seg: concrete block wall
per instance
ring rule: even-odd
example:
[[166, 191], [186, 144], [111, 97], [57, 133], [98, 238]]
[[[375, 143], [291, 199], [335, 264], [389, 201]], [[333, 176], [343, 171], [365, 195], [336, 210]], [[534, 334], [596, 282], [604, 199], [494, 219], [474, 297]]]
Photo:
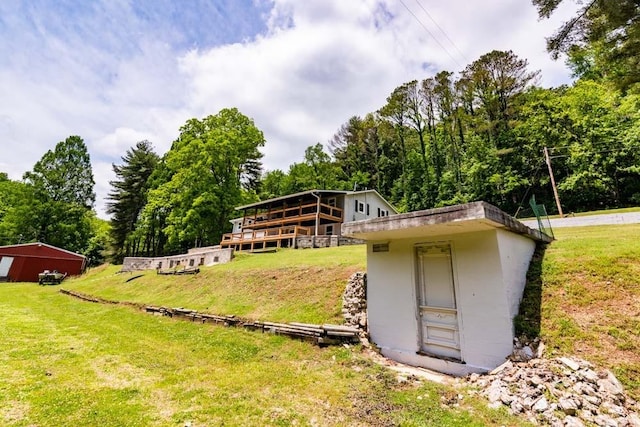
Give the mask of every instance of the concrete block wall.
[[209, 266], [219, 264], [230, 262], [233, 257], [233, 249], [229, 248], [222, 249], [217, 246], [212, 247], [190, 249], [187, 254], [161, 257], [127, 257], [124, 259], [121, 271], [125, 272], [130, 271], [137, 271], [153, 269], [167, 269], [174, 268], [179, 265], [185, 267]]

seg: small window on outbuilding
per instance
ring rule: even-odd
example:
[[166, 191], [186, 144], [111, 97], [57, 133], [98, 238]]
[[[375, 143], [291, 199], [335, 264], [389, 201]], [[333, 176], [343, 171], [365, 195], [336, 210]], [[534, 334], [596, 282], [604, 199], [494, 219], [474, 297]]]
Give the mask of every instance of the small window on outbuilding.
[[219, 256], [214, 256], [213, 261], [214, 262], [216, 263], [219, 262]]
[[205, 258], [203, 257], [201, 257], [199, 263], [199, 265], [204, 265]]
[[190, 259], [189, 262], [189, 266], [192, 267], [194, 266], [194, 259]]

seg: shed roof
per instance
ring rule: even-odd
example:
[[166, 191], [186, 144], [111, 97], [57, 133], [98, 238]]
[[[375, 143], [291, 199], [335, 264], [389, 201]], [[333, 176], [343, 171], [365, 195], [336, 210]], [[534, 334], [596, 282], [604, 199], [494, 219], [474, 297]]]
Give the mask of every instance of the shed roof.
[[530, 228], [496, 207], [483, 201], [440, 208], [419, 211], [366, 220], [350, 222], [342, 224], [342, 231], [343, 235], [366, 240], [384, 240], [400, 238], [440, 236], [501, 228], [542, 242], [552, 242], [552, 238], [538, 230]]
[[57, 252], [65, 256], [73, 258], [82, 259], [87, 258], [83, 255], [60, 248], [55, 246], [40, 242], [31, 242], [33, 243], [28, 243], [12, 245], [0, 246], [0, 253], [7, 255], [27, 255], [31, 253], [32, 249], [41, 248], [47, 248], [51, 251]]

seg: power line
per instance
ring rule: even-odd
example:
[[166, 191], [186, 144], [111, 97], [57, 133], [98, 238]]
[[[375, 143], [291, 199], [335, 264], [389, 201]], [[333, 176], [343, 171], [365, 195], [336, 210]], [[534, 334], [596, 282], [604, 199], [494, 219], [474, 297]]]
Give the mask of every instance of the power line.
[[464, 68], [453, 56], [446, 47], [442, 44], [440, 42], [435, 36], [428, 28], [418, 17], [412, 10], [408, 8], [408, 7], [403, 0], [399, 0], [400, 2], [409, 12], [431, 37], [441, 48], [442, 50], [446, 52], [449, 57], [461, 68]]
[[446, 32], [437, 22], [427, 10], [420, 2], [419, 0], [415, 0], [415, 1], [425, 13], [428, 17], [431, 20], [444, 36], [456, 50], [458, 53], [467, 63], [470, 62], [464, 54], [458, 47], [454, 41], [450, 38]]

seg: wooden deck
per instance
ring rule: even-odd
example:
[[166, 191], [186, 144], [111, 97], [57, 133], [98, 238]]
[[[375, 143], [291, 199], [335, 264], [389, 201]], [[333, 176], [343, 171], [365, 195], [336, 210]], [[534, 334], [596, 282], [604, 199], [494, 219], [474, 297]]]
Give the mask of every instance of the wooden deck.
[[299, 225], [305, 222], [315, 221], [318, 216], [320, 220], [325, 220], [330, 222], [341, 223], [343, 219], [343, 210], [326, 204], [308, 203], [308, 204], [293, 206], [286, 206], [277, 209], [255, 212], [254, 215], [246, 215], [243, 224], [243, 228], [260, 229], [264, 228], [281, 227], [295, 224]]
[[269, 247], [279, 248], [284, 246], [288, 247], [292, 247], [296, 237], [312, 235], [312, 228], [300, 226], [294, 226], [287, 226], [274, 228], [251, 230], [235, 233], [227, 233], [223, 235], [222, 240], [220, 244], [222, 248], [232, 248], [237, 251], [248, 250], [253, 251], [266, 249]]

